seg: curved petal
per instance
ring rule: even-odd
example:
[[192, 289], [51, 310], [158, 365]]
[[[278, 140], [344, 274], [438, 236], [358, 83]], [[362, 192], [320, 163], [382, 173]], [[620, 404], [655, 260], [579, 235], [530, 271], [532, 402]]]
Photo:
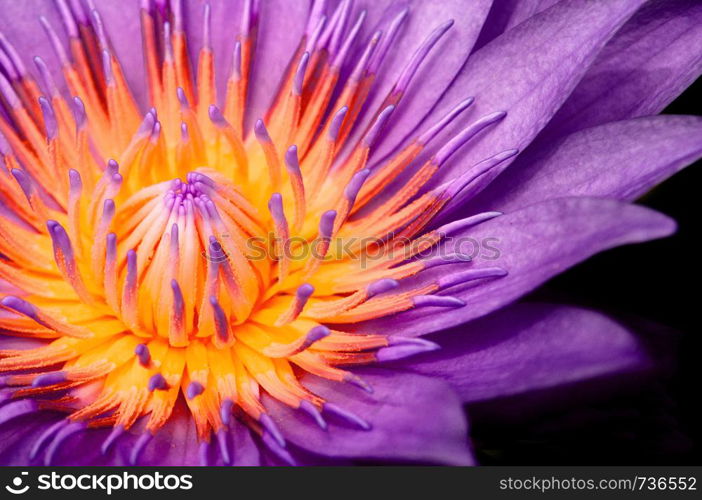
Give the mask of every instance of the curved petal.
[[[598, 252], [617, 246], [668, 236], [676, 229], [674, 221], [661, 214], [646, 208], [611, 200], [577, 197], [547, 200], [490, 220], [450, 238], [442, 249], [444, 256], [457, 253], [474, 254], [474, 262], [465, 265], [465, 269], [497, 267], [507, 271], [508, 275], [449, 289], [446, 293], [461, 298], [466, 306], [437, 312], [436, 308], [418, 308], [395, 316], [360, 324], [355, 328], [361, 331], [391, 331], [399, 334], [415, 336], [430, 333], [478, 318], [509, 304], [555, 275]], [[454, 266], [442, 266], [420, 274], [416, 278], [406, 281], [405, 288], [437, 281], [449, 267], [452, 273], [460, 272]]]
[[302, 378], [304, 385], [327, 400], [355, 414], [370, 423], [372, 428], [366, 432], [330, 418], [327, 432], [318, 428], [306, 414], [293, 410], [270, 398], [266, 398], [266, 405], [286, 438], [296, 445], [320, 455], [332, 457], [345, 457], [375, 459], [391, 459], [412, 462], [425, 462], [467, 465], [474, 463], [468, 447], [467, 425], [460, 401], [445, 382], [427, 377], [376, 368], [359, 370], [355, 372], [374, 388], [374, 392], [370, 395], [357, 388], [308, 375]]
[[582, 80], [545, 130], [544, 135], [551, 137], [612, 121], [656, 114], [660, 112], [702, 73], [702, 4], [695, 0], [657, 0], [651, 2], [635, 14], [603, 50]]
[[511, 211], [547, 199], [565, 196], [588, 196], [614, 198], [631, 201], [702, 156], [702, 118], [689, 116], [668, 116], [664, 115], [611, 123], [579, 131], [539, 148], [530, 148], [513, 163], [502, 175], [462, 209], [468, 214], [488, 210]]
[[442, 168], [440, 178], [453, 178], [461, 171], [501, 151], [512, 149], [523, 149], [546, 124], [570, 93], [604, 45], [641, 4], [643, 0], [564, 0], [519, 25], [473, 54], [436, 109], [437, 116], [442, 116], [469, 92], [476, 98], [472, 113], [473, 118], [497, 111], [507, 111], [507, 116], [500, 124], [486, 132], [469, 147]]
[[621, 325], [601, 313], [575, 307], [559, 305], [519, 303], [463, 326], [436, 335], [434, 340], [442, 346], [441, 350], [430, 353], [406, 365], [413, 371], [446, 380], [454, 387], [465, 402], [474, 402], [567, 384], [614, 373], [633, 370], [645, 366], [649, 358], [636, 336]]
[[478, 49], [485, 45], [500, 35], [534, 15], [552, 6], [560, 0], [501, 0], [493, 4], [479, 37], [475, 48]]

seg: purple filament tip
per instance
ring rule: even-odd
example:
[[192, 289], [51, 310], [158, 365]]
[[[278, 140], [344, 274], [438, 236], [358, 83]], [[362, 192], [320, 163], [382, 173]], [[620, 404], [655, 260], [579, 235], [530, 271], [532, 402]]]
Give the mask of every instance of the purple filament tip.
[[326, 402], [323, 406], [323, 411], [359, 428], [367, 431], [372, 428], [368, 422], [351, 412], [331, 403]]
[[186, 391], [186, 395], [188, 399], [192, 399], [198, 396], [204, 392], [204, 387], [201, 383], [196, 381], [192, 381], [188, 386]]
[[330, 123], [328, 132], [328, 136], [331, 141], [336, 141], [345, 118], [348, 112], [348, 107], [343, 105], [335, 114]]
[[121, 425], [117, 425], [103, 442], [101, 446], [101, 452], [103, 456], [107, 454], [113, 445], [121, 435], [125, 433], [125, 428]]
[[376, 295], [388, 292], [398, 287], [399, 283], [398, 281], [390, 278], [384, 278], [374, 282], [369, 285], [366, 290], [368, 297], [372, 297]]
[[322, 430], [327, 430], [328, 425], [322, 416], [321, 413], [314, 404], [306, 400], [302, 400], [299, 407], [300, 409], [309, 415]]
[[305, 52], [302, 56], [298, 65], [293, 81], [293, 88], [292, 90], [294, 95], [299, 96], [302, 94], [304, 81], [307, 68], [309, 60], [309, 52]]
[[148, 367], [150, 363], [151, 359], [150, 352], [146, 344], [140, 344], [136, 346], [136, 347], [134, 352], [138, 358], [140, 365], [144, 367]]
[[355, 200], [362, 187], [369, 175], [371, 171], [367, 167], [355, 173], [349, 183], [346, 187], [344, 191], [344, 196], [352, 205]]
[[285, 448], [286, 444], [285, 439], [280, 431], [269, 415], [265, 413], [262, 413], [259, 418], [259, 422], [268, 433], [273, 437], [278, 446]]
[[233, 401], [230, 399], [224, 399], [221, 404], [220, 409], [220, 416], [223, 424], [228, 426], [231, 421], [232, 414], [232, 410], [234, 405]]
[[258, 119], [254, 126], [254, 131], [257, 139], [261, 142], [272, 142], [270, 136], [264, 123], [262, 119]]
[[40, 375], [34, 378], [32, 382], [32, 387], [45, 387], [54, 385], [62, 383], [67, 381], [67, 373], [64, 371], [58, 371]]
[[337, 213], [335, 210], [331, 210], [324, 212], [320, 218], [319, 229], [319, 234], [320, 238], [325, 239], [331, 238], [333, 231], [334, 223]]
[[156, 373], [149, 378], [148, 385], [148, 390], [151, 392], [158, 390], [164, 390], [168, 389], [168, 385], [165, 379], [162, 374]]
[[298, 157], [298, 151], [297, 146], [293, 145], [286, 151], [285, 158], [285, 164], [289, 171], [296, 173], [300, 171], [300, 167]]
[[377, 351], [376, 357], [379, 362], [389, 362], [403, 359], [420, 354], [433, 351], [440, 349], [440, 345], [428, 341], [424, 341], [421, 343], [401, 343], [382, 348]]
[[395, 107], [394, 105], [390, 105], [382, 110], [367, 133], [362, 140], [364, 146], [369, 148], [373, 146], [390, 117], [394, 111]]
[[457, 297], [447, 296], [425, 295], [414, 296], [412, 300], [415, 307], [463, 307], [466, 303]]

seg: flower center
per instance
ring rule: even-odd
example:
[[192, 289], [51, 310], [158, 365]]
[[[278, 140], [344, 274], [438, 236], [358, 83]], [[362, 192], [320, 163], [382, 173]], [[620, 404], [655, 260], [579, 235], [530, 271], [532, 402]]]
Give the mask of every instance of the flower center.
[[[428, 187], [434, 175], [453, 153], [486, 127], [495, 126], [505, 115], [498, 112], [479, 118], [424, 160], [428, 145], [474, 101], [470, 97], [371, 173], [369, 158], [420, 64], [452, 24], [441, 25], [422, 43], [375, 114], [367, 121], [363, 112], [381, 64], [407, 14], [405, 10], [354, 52], [365, 13], [350, 23], [352, 2], [343, 2], [328, 16], [316, 7], [270, 109], [247, 136], [244, 121], [259, 12], [247, 1], [240, 35], [235, 42], [223, 108], [217, 107], [214, 61], [209, 39], [210, 6], [204, 8], [203, 40], [193, 81], [179, 1], [156, 9], [147, 1], [140, 10], [151, 108], [142, 119], [96, 11], [82, 17], [59, 2], [71, 44], [70, 58], [48, 22], [43, 21], [74, 99], [66, 102], [40, 58], [36, 58], [48, 99], [25, 71], [8, 80], [0, 72], [0, 90], [11, 108], [12, 125], [0, 116], [0, 135], [6, 178], [1, 185], [18, 218], [0, 221], [0, 277], [21, 290], [0, 302], [11, 315], [0, 317], [0, 327], [17, 335], [49, 339], [37, 349], [0, 351], [4, 399], [17, 399], [0, 410], [0, 420], [44, 408], [67, 412], [68, 418], [39, 439], [37, 450], [51, 438], [53, 451], [70, 434], [87, 427], [114, 426], [103, 451], [144, 416], [143, 434], [131, 455], [134, 463], [152, 435], [164, 426], [179, 400], [186, 403], [203, 444], [222, 434], [235, 415], [246, 423], [274, 453], [286, 459], [285, 440], [262, 404], [262, 392], [306, 414], [325, 428], [324, 413], [366, 430], [371, 424], [308, 390], [300, 381], [306, 373], [372, 390], [346, 367], [396, 359], [437, 348], [432, 342], [348, 329], [349, 325], [419, 307], [459, 307], [462, 301], [436, 292], [467, 281], [503, 276], [501, 268], [469, 270], [403, 287], [401, 281], [434, 266], [466, 261], [461, 255], [418, 258], [452, 232], [497, 215], [485, 213], [428, 231], [426, 227], [456, 193], [479, 184], [481, 177], [516, 153], [509, 150], [487, 159], [448, 183]], [[396, 182], [405, 171], [411, 172], [404, 183]]]

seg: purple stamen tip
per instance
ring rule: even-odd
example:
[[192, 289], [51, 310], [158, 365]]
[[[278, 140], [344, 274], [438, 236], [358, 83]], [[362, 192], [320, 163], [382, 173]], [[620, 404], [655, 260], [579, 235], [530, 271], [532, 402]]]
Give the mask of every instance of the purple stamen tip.
[[300, 409], [312, 417], [318, 426], [323, 430], [327, 430], [328, 425], [315, 405], [309, 401], [305, 400], [302, 400], [299, 407]]
[[314, 292], [314, 287], [307, 283], [303, 283], [305, 284], [300, 285], [296, 291], [296, 295], [298, 299], [306, 301]]
[[277, 426], [268, 414], [262, 413], [259, 418], [259, 422], [264, 428], [274, 439], [278, 446], [284, 448], [286, 445], [285, 439], [280, 431]]
[[146, 114], [142, 122], [137, 131], [136, 135], [140, 137], [145, 137], [151, 134], [154, 128], [154, 123], [155, 125], [156, 118], [155, 114], [150, 111], [146, 113]]
[[32, 185], [30, 180], [27, 174], [23, 171], [17, 168], [12, 168], [11, 172], [13, 176], [19, 185], [26, 197], [29, 198], [32, 193]]
[[139, 360], [140, 365], [147, 368], [150, 363], [151, 358], [150, 356], [150, 352], [146, 344], [140, 344], [136, 346], [135, 351], [134, 351]]
[[224, 399], [221, 404], [220, 409], [220, 416], [223, 424], [228, 425], [231, 421], [232, 414], [232, 410], [234, 405], [233, 401], [230, 399]]
[[353, 203], [362, 187], [369, 175], [371, 171], [367, 168], [366, 168], [359, 171], [354, 174], [351, 180], [344, 190], [344, 194], [347, 200]]
[[257, 138], [260, 142], [271, 142], [271, 139], [266, 127], [262, 119], [258, 119], [255, 124], [254, 129], [255, 134]]
[[67, 373], [64, 371], [58, 371], [40, 375], [34, 378], [32, 382], [32, 387], [45, 387], [54, 385], [62, 383], [67, 380]]
[[295, 172], [299, 172], [300, 168], [298, 157], [298, 150], [296, 145], [292, 145], [285, 153], [285, 162], [286, 166], [290, 171]]
[[442, 165], [458, 150], [471, 139], [489, 126], [500, 121], [506, 116], [506, 112], [500, 111], [481, 117], [453, 138], [437, 152], [433, 161], [438, 165]]
[[374, 389], [364, 380], [360, 377], [350, 373], [344, 377], [344, 381], [353, 385], [361, 389], [370, 394], [374, 393]]
[[364, 146], [369, 148], [373, 146], [378, 137], [385, 126], [391, 115], [394, 111], [395, 107], [394, 105], [390, 105], [381, 111], [371, 128], [365, 136], [362, 141]]
[[34, 56], [33, 60], [38, 70], [45, 88], [50, 95], [54, 96], [58, 95], [58, 89], [51, 73], [43, 59], [38, 56]]
[[319, 228], [319, 234], [321, 238], [326, 239], [331, 238], [333, 230], [335, 219], [338, 213], [334, 210], [330, 210], [323, 213], [320, 219]]
[[132, 452], [129, 459], [129, 463], [133, 466], [136, 465], [142, 452], [146, 445], [150, 442], [153, 437], [150, 433], [146, 432], [140, 436], [132, 449]]
[[56, 138], [58, 134], [58, 126], [55, 114], [53, 109], [49, 101], [44, 97], [40, 97], [38, 99], [42, 114], [43, 115], [47, 138], [51, 140]]
[[186, 395], [188, 399], [193, 399], [198, 396], [204, 392], [204, 387], [201, 383], [196, 381], [192, 381], [188, 386], [186, 391]]
[[183, 88], [179, 86], [176, 90], [176, 94], [179, 102], [185, 109], [189, 109], [189, 103], [187, 97]]
[[14, 296], [5, 296], [0, 302], [4, 306], [13, 310], [28, 317], [33, 318], [37, 318], [37, 312], [34, 306], [28, 302], [24, 300]]
[[502, 277], [508, 274], [506, 270], [496, 267], [485, 267], [487, 268], [473, 269], [465, 272], [443, 276], [437, 281], [439, 288], [443, 289], [467, 282], [481, 279]]
[[156, 373], [149, 378], [148, 385], [148, 390], [151, 392], [158, 390], [164, 390], [168, 389], [168, 385], [165, 379], [162, 374]]
[[447, 296], [423, 295], [419, 295], [412, 298], [415, 307], [463, 307], [466, 303], [457, 297]]
[[208, 109], [208, 113], [211, 121], [216, 125], [221, 126], [225, 126], [227, 122], [220, 110], [216, 105], [210, 105]]
[[383, 278], [372, 283], [368, 286], [366, 291], [368, 296], [370, 297], [393, 290], [399, 286], [399, 281], [389, 278]]
[[274, 219], [278, 222], [285, 220], [285, 217], [283, 208], [282, 195], [279, 193], [274, 193], [271, 197], [268, 203], [268, 207], [270, 212]]
[[101, 452], [103, 456], [108, 453], [112, 446], [121, 435], [125, 432], [125, 428], [121, 425], [117, 425], [111, 432], [108, 436], [103, 443], [101, 447]]
[[298, 96], [302, 95], [304, 80], [310, 56], [309, 52], [305, 52], [302, 56], [299, 63], [294, 77], [293, 84], [293, 94]]
[[485, 212], [463, 219], [446, 224], [438, 228], [436, 231], [443, 237], [450, 235], [459, 231], [504, 214], [501, 212], [493, 211], [491, 212]]
[[458, 104], [443, 118], [418, 138], [417, 142], [422, 145], [426, 145], [431, 140], [459, 115], [465, 109], [472, 105], [475, 100], [473, 97], [469, 97]]
[[118, 173], [119, 170], [119, 166], [117, 162], [113, 159], [109, 159], [107, 163], [106, 170], [106, 175], [113, 176]]
[[335, 113], [330, 124], [328, 132], [329, 139], [332, 141], [336, 141], [345, 118], [348, 111], [348, 106], [344, 106]]
[[356, 426], [363, 430], [369, 431], [372, 427], [371, 424], [355, 414], [336, 405], [335, 404], [327, 402], [323, 404], [323, 411], [337, 417], [346, 422]]
[[330, 335], [331, 333], [330, 329], [323, 325], [318, 325], [320, 326], [313, 327], [308, 333], [306, 337], [306, 344], [310, 345]]
[[79, 172], [74, 169], [69, 169], [69, 181], [70, 191], [77, 194], [81, 192], [82, 188], [82, 180]]
[[422, 343], [413, 342], [409, 343], [401, 343], [382, 348], [377, 351], [376, 357], [379, 362], [386, 362], [395, 361], [423, 353], [434, 351], [440, 349], [440, 345], [427, 341], [422, 341]]

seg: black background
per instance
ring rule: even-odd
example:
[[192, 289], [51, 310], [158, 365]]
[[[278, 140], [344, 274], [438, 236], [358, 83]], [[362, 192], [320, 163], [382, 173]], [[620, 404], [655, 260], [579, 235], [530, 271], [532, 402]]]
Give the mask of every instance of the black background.
[[[702, 352], [700, 321], [702, 310], [699, 275], [702, 256], [696, 237], [699, 231], [699, 203], [702, 186], [701, 160], [657, 187], [637, 202], [671, 216], [679, 223], [678, 232], [670, 238], [611, 250], [594, 257], [554, 279], [532, 295], [532, 299], [554, 299], [603, 310], [618, 318], [646, 318], [671, 328], [651, 336], [651, 349], [656, 355], [669, 361], [658, 372], [637, 378], [611, 394], [568, 399], [564, 394], [562, 408], [534, 411], [522, 411], [506, 425], [490, 407], [469, 408], [473, 440], [480, 462], [487, 465], [509, 464], [514, 465], [561, 464], [584, 465], [649, 465], [702, 464], [700, 445]], [[666, 109], [664, 113], [702, 115], [702, 79], [700, 79]]]

